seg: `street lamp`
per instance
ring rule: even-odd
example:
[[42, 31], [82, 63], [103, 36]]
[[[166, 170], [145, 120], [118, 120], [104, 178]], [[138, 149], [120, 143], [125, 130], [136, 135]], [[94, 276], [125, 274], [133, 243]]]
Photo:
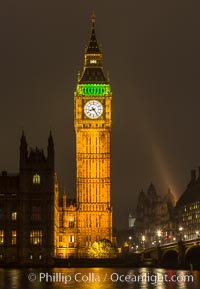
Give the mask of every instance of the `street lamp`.
[[199, 231], [196, 231], [196, 235], [198, 239], [199, 237]]
[[132, 236], [129, 236], [128, 240], [129, 239], [128, 245], [129, 243], [129, 253], [130, 253], [133, 246], [132, 240]]
[[182, 235], [183, 227], [181, 226], [179, 227], [180, 237], [180, 242], [182, 239]]
[[145, 246], [145, 237], [146, 236], [142, 235], [142, 243], [143, 249]]
[[158, 230], [157, 233], [157, 234], [160, 239], [161, 235], [161, 230]]
[[159, 246], [160, 241], [161, 243], [160, 237], [161, 239], [161, 232], [162, 234], [161, 230], [157, 230], [157, 245]]

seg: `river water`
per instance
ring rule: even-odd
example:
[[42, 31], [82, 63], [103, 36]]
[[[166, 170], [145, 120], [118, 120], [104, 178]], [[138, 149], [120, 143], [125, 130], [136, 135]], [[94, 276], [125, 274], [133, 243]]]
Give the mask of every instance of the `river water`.
[[134, 289], [200, 289], [200, 271], [173, 270], [146, 268], [66, 268], [57, 268], [47, 269], [43, 268], [39, 269], [4, 269], [0, 268], [0, 289], [47, 289], [45, 288], [59, 289], [64, 288], [77, 289]]

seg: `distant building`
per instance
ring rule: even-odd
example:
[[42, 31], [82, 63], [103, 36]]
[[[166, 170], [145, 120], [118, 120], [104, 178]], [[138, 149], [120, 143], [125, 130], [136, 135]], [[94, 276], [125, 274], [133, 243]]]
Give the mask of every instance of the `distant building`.
[[191, 238], [195, 238], [199, 236], [200, 234], [200, 167], [198, 176], [196, 176], [196, 172], [195, 170], [191, 170], [191, 178], [188, 184], [186, 189], [181, 196], [177, 203], [176, 207], [179, 227], [182, 227], [182, 232], [179, 233], [182, 234], [182, 238], [190, 239]]
[[174, 232], [174, 212], [175, 200], [172, 194], [169, 189], [168, 193], [163, 196], [158, 194], [154, 185], [151, 183], [146, 193], [142, 190], [139, 195], [137, 204], [136, 209], [136, 219], [134, 229], [139, 242], [146, 246], [150, 246], [154, 244], [159, 241], [166, 242], [173, 238]]

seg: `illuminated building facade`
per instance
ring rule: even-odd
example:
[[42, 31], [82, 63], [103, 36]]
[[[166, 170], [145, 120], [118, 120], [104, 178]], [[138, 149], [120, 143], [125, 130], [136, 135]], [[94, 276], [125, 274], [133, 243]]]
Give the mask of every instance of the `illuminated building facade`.
[[[179, 232], [182, 234], [182, 238], [187, 239], [191, 239], [199, 237], [200, 233], [200, 167], [199, 169], [199, 174], [197, 178], [196, 174], [196, 170], [191, 170], [191, 178], [189, 183], [188, 184], [186, 189], [178, 201], [176, 207], [178, 219], [177, 222], [179, 227], [182, 228], [182, 232]], [[177, 230], [179, 229], [178, 227]]]
[[105, 239], [112, 241], [112, 212], [110, 200], [110, 137], [112, 120], [111, 117], [111, 108], [112, 94], [109, 80], [104, 76], [102, 61], [102, 55], [96, 39], [95, 26], [95, 18], [93, 15], [92, 20], [91, 38], [88, 46], [85, 51], [84, 60], [84, 68], [82, 74], [78, 74], [78, 81], [74, 97], [74, 123], [76, 135], [76, 201], [68, 200], [65, 193], [62, 200], [62, 205], [58, 208], [60, 223], [60, 233], [57, 242], [57, 256], [63, 257], [76, 256], [85, 256], [89, 247], [93, 242]]

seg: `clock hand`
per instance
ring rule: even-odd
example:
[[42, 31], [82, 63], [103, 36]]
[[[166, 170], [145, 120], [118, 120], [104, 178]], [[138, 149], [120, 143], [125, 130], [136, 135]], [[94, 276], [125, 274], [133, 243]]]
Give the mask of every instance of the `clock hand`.
[[93, 111], [97, 114], [96, 110], [93, 106], [90, 110], [91, 111]]
[[97, 114], [96, 109], [94, 107], [93, 110], [97, 116]]

